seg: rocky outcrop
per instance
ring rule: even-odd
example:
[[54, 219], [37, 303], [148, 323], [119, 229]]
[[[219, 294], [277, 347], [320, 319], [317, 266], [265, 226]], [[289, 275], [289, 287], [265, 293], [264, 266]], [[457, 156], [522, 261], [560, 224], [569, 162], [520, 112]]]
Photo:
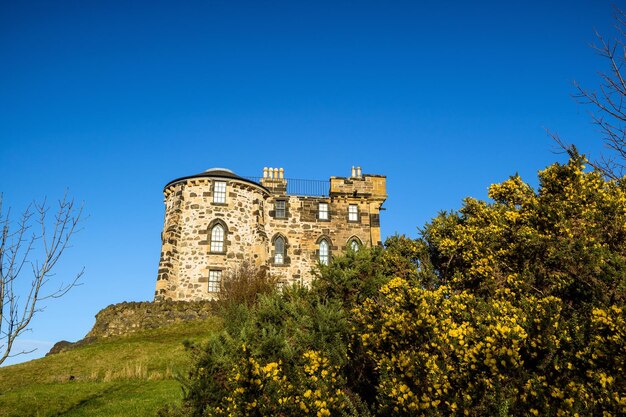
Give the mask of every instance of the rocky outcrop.
[[126, 302], [110, 305], [96, 314], [96, 323], [84, 339], [77, 342], [60, 341], [56, 343], [47, 355], [63, 352], [95, 341], [111, 337], [131, 334], [139, 331], [167, 326], [177, 323], [188, 321], [201, 320], [209, 317], [212, 313], [215, 303], [211, 301], [196, 301], [192, 302], [182, 301], [163, 301], [159, 302]]
[[214, 303], [209, 301], [197, 301], [193, 302], [177, 301], [163, 301], [161, 302], [125, 302], [108, 306], [96, 315], [96, 323], [86, 337], [103, 338], [128, 334], [143, 330], [152, 329], [169, 325], [179, 322], [204, 319], [210, 316]]

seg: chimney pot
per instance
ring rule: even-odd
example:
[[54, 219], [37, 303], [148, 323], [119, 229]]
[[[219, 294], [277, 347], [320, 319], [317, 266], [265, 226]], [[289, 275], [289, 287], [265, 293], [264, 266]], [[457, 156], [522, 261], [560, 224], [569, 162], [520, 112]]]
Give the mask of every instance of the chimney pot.
[[284, 178], [284, 169], [281, 167], [279, 170], [279, 178], [282, 179]]
[[268, 174], [268, 169], [269, 168], [265, 167], [263, 169], [263, 178], [267, 178]]
[[355, 177], [356, 175], [356, 173], [355, 166], [352, 166], [351, 173], [351, 177]]

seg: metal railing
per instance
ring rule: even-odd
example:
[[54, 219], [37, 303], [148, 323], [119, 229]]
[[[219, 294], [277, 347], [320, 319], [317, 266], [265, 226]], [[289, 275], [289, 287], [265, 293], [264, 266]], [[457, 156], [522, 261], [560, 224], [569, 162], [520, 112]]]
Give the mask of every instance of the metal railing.
[[[329, 195], [330, 187], [330, 180], [314, 180], [300, 179], [284, 178], [287, 182], [287, 194], [290, 195], [306, 196], [321, 197], [326, 197]], [[262, 177], [258, 177], [246, 176], [245, 178], [260, 184]]]

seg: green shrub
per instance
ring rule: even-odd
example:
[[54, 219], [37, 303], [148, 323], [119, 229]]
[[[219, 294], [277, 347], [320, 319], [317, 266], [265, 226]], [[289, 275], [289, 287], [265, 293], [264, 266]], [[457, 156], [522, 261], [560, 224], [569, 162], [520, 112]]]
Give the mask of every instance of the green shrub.
[[196, 363], [185, 383], [186, 395], [182, 408], [168, 412], [199, 416], [375, 415], [379, 416], [450, 415], [626, 415], [626, 206], [626, 182], [605, 180], [600, 174], [584, 172], [584, 158], [573, 154], [568, 164], [555, 164], [540, 173], [540, 187], [537, 192], [517, 176], [489, 188], [492, 203], [467, 198], [459, 212], [442, 213], [423, 228], [420, 240], [393, 235], [382, 248], [363, 249], [337, 257], [327, 266], [321, 266], [311, 289], [296, 287], [256, 295], [240, 289], [245, 296], [232, 298], [220, 312], [225, 327], [205, 345], [191, 347]]
[[185, 383], [185, 405], [195, 416], [208, 415], [323, 415], [347, 413], [362, 406], [346, 389], [346, 379], [343, 372], [348, 359], [350, 328], [345, 311], [340, 302], [323, 299], [308, 289], [294, 286], [283, 291], [260, 295], [254, 305], [230, 304], [223, 310], [225, 328], [210, 339], [205, 345], [192, 347], [195, 365]]

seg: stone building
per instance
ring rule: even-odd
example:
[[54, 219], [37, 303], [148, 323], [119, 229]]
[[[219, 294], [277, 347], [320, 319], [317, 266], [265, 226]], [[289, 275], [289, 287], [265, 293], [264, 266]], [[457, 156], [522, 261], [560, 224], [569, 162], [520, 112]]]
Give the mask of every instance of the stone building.
[[246, 261], [265, 268], [282, 284], [299, 283], [306, 285], [313, 279], [313, 270], [318, 263], [328, 263], [333, 255], [365, 246], [380, 245], [380, 209], [386, 198], [386, 176], [362, 174], [361, 167], [353, 168], [351, 177], [331, 177], [329, 181], [289, 180], [285, 178], [283, 169], [265, 168], [261, 178], [244, 178], [226, 169], [217, 168], [171, 181], [164, 187], [165, 215], [162, 237], [162, 248], [156, 285], [155, 299], [194, 300], [214, 298], [226, 273]]

